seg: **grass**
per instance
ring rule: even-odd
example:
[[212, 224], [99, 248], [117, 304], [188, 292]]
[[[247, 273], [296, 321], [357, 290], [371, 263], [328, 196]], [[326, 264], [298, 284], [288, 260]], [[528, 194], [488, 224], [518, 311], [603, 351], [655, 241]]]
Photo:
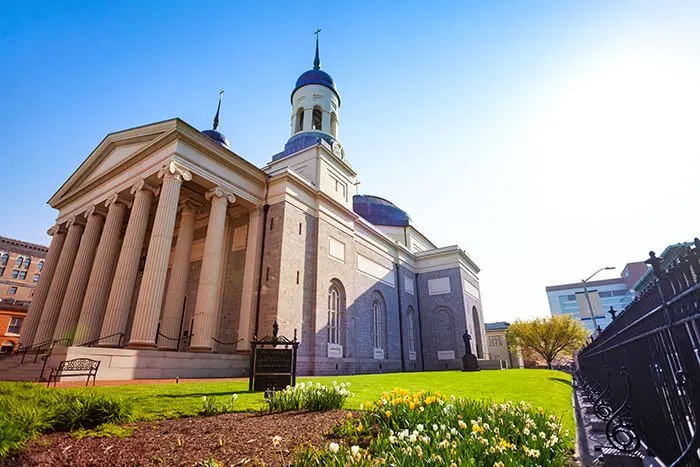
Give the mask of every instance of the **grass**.
[[[511, 370], [471, 372], [449, 371], [439, 372], [379, 374], [366, 375], [298, 378], [298, 382], [311, 381], [331, 386], [333, 381], [351, 383], [350, 390], [355, 396], [346, 401], [345, 408], [358, 410], [361, 404], [380, 398], [383, 392], [391, 392], [395, 387], [412, 391], [435, 391], [460, 397], [488, 400], [499, 402], [523, 400], [558, 416], [563, 420], [564, 428], [574, 433], [574, 423], [571, 399], [572, 395], [571, 376], [565, 373], [552, 370]], [[267, 408], [262, 393], [247, 393], [248, 381], [191, 383], [182, 380], [179, 384], [130, 385], [96, 387], [94, 392], [105, 393], [133, 400], [133, 420], [156, 420], [198, 415], [202, 408], [202, 396], [227, 396], [238, 394], [235, 411], [255, 411]], [[81, 387], [68, 391], [85, 391]]]
[[[504, 370], [498, 371], [464, 372], [455, 371], [437, 372], [381, 374], [345, 376], [299, 378], [299, 382], [310, 381], [330, 386], [333, 381], [351, 383], [349, 390], [355, 395], [346, 401], [344, 408], [356, 409], [380, 398], [384, 392], [391, 392], [395, 387], [413, 391], [440, 392], [447, 395], [498, 402], [515, 401], [525, 401], [561, 418], [564, 429], [575, 432], [571, 399], [572, 395], [571, 376], [565, 373], [551, 370]], [[178, 383], [108, 386], [92, 388], [75, 388], [59, 390], [68, 394], [80, 394], [86, 391], [128, 400], [131, 410], [131, 421], [148, 421], [200, 415], [203, 397], [238, 395], [234, 411], [257, 411], [267, 408], [262, 393], [247, 393], [248, 381], [191, 383], [185, 380]], [[15, 387], [14, 396], [46, 390], [38, 386], [19, 383], [3, 383], [6, 392], [0, 391], [0, 402], [8, 396], [7, 389]]]

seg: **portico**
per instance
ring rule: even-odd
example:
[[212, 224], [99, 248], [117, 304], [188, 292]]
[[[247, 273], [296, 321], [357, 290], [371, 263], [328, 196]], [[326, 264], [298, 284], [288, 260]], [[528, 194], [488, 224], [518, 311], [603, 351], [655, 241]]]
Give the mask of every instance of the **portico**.
[[42, 279], [29, 312], [31, 317], [22, 335], [22, 345], [29, 346], [53, 341], [57, 345], [160, 351], [235, 353], [252, 339], [255, 287], [261, 226], [260, 212], [264, 201], [266, 177], [263, 172], [179, 119], [175, 119], [109, 135], [51, 199], [48, 203], [59, 211], [56, 223], [48, 232], [53, 236]]

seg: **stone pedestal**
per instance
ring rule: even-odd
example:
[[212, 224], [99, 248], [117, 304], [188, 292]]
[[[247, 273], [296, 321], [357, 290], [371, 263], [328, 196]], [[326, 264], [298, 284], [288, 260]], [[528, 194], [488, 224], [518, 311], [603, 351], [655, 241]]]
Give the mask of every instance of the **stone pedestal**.
[[476, 356], [472, 354], [467, 354], [469, 355], [464, 355], [462, 360], [463, 362], [463, 367], [462, 371], [479, 371], [478, 361]]

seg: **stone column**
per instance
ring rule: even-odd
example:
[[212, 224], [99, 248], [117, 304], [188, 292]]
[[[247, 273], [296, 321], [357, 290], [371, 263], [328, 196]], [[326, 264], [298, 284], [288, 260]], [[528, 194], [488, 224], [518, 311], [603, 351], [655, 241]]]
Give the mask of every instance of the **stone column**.
[[30, 304], [27, 316], [21, 330], [20, 338], [20, 346], [24, 347], [31, 346], [34, 342], [41, 343], [34, 339], [46, 301], [50, 287], [60, 256], [66, 237], [66, 230], [61, 230], [57, 224], [49, 229], [47, 233], [52, 236], [52, 238], [42, 272], [41, 271], [40, 279], [36, 287], [34, 296]]
[[128, 348], [156, 348], [155, 340], [162, 306], [170, 253], [181, 185], [183, 180], [191, 180], [192, 176], [190, 172], [174, 162], [170, 162], [167, 166], [159, 171], [158, 176], [163, 179], [159, 200], [148, 250], [146, 258], [146, 262], [137, 303]]
[[235, 196], [217, 187], [207, 192], [206, 198], [211, 200], [211, 207], [206, 236], [194, 315], [194, 325], [189, 350], [207, 352], [212, 350], [212, 337], [215, 333], [218, 306], [222, 288], [222, 268], [224, 264], [224, 245], [227, 204], [232, 203], [236, 200]]
[[181, 205], [180, 223], [170, 275], [160, 327], [160, 334], [167, 337], [157, 336], [158, 349], [178, 350], [178, 341], [172, 339], [179, 339], [184, 304], [188, 277], [197, 208], [193, 202], [186, 200]]
[[99, 339], [102, 322], [117, 259], [120, 247], [120, 239], [123, 222], [127, 207], [125, 203], [115, 194], [105, 202], [105, 206], [109, 209], [93, 264], [74, 339], [74, 344], [79, 345]]
[[147, 184], [142, 180], [132, 187], [131, 192], [134, 196], [133, 204], [111, 287], [100, 333], [100, 337], [114, 336], [100, 342], [98, 345], [106, 347], [115, 347], [119, 345], [120, 336], [114, 334], [126, 332], [137, 275], [142, 250], [152, 201], [156, 188]]
[[250, 342], [252, 339], [252, 322], [251, 318], [254, 314], [256, 290], [255, 287], [258, 277], [260, 255], [262, 220], [262, 216], [261, 209], [257, 207], [249, 211], [249, 218], [247, 230], [247, 235], [241, 305], [240, 311], [238, 331], [238, 339], [237, 350], [242, 351], [249, 350]]
[[84, 227], [80, 220], [75, 217], [67, 222], [68, 231], [64, 245], [60, 255], [39, 324], [35, 339], [36, 343], [48, 342], [52, 339], [70, 277], [70, 275], [78, 250]]
[[83, 302], [90, 273], [105, 219], [103, 214], [95, 211], [94, 205], [85, 214], [87, 221], [84, 233], [81, 240], [71, 273], [65, 295], [53, 335], [53, 339], [70, 338], [68, 343], [72, 343]]

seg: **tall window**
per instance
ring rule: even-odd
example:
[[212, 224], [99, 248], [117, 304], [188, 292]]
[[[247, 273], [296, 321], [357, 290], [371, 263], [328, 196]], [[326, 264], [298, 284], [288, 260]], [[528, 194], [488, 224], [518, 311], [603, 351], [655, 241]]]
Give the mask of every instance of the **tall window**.
[[19, 270], [15, 269], [14, 268], [11, 275], [12, 277], [12, 279], [17, 279], [17, 278], [19, 274]]
[[28, 269], [31, 263], [31, 257], [26, 257], [24, 260], [24, 266], [23, 264], [24, 269]]
[[15, 286], [9, 287], [8, 294], [12, 295], [16, 294], [17, 290], [17, 287]]
[[33, 277], [33, 282], [37, 283], [39, 281], [40, 275], [41, 274], [34, 274]]
[[378, 299], [375, 299], [372, 306], [373, 308], [373, 344], [374, 348], [379, 349], [384, 349], [384, 322], [383, 309], [382, 305]]
[[41, 272], [43, 269], [44, 264], [44, 260], [40, 260], [37, 264], [37, 268], [38, 272]]
[[0, 258], [0, 265], [6, 265], [9, 259], [9, 254], [4, 252]]
[[341, 344], [340, 337], [340, 292], [335, 284], [329, 288], [328, 301], [328, 343], [335, 344]]
[[331, 114], [331, 134], [332, 136], [337, 138], [338, 134], [338, 121], [337, 116], [335, 112], [334, 112], [332, 113]]
[[18, 317], [13, 317], [10, 321], [7, 331], [7, 334], [19, 334], [23, 319]]
[[313, 109], [312, 120], [312, 129], [314, 130], [321, 131], [322, 129], [322, 111], [320, 107], [316, 105]]
[[415, 352], [416, 348], [415, 335], [415, 314], [412, 308], [409, 306], [407, 314], [408, 342], [408, 348], [409, 352]]
[[301, 108], [297, 110], [296, 119], [296, 127], [295, 132], [299, 132], [303, 131], [304, 121], [304, 110], [305, 109]]
[[5, 267], [4, 266], [0, 266], [0, 276], [3, 276], [5, 271]]
[[21, 267], [24, 261], [24, 257], [20, 256], [18, 256], [16, 260], [16, 267]]
[[20, 271], [18, 277], [20, 280], [24, 280], [26, 279], [27, 271]]

